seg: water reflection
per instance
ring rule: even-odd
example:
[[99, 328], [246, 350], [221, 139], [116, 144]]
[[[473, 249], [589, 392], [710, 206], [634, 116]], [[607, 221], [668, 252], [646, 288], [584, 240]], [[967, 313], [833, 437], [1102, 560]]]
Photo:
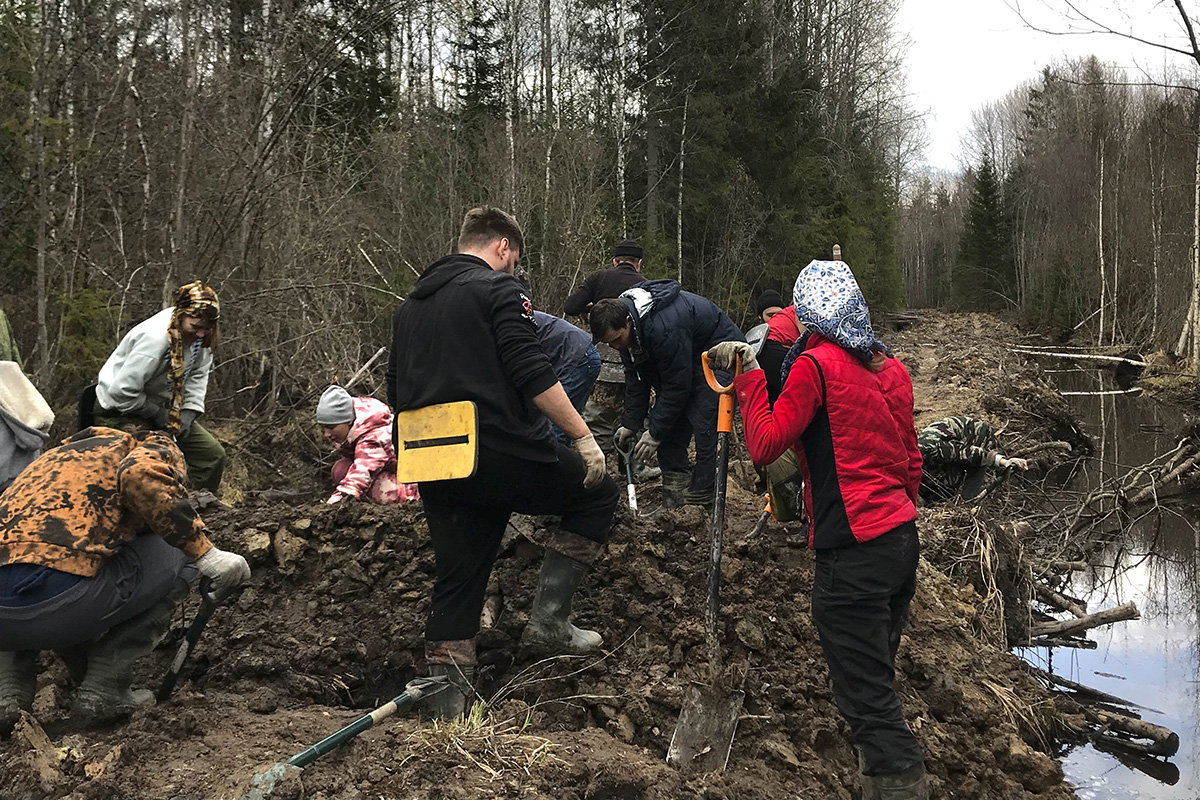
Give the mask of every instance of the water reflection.
[[[1194, 505], [1165, 508], [1138, 521], [1123, 538], [1107, 548], [1100, 562], [1107, 566], [1075, 577], [1070, 593], [1087, 601], [1090, 612], [1133, 600], [1141, 611], [1141, 619], [1094, 630], [1088, 636], [1099, 644], [1096, 650], [1030, 648], [1022, 653], [1029, 661], [1073, 680], [1156, 710], [1139, 712], [1144, 719], [1174, 730], [1181, 739], [1179, 753], [1168, 762], [1117, 757], [1089, 745], [1073, 748], [1063, 759], [1064, 770], [1082, 798], [1153, 798], [1164, 800], [1194, 800], [1200, 796], [1200, 599], [1197, 589], [1200, 508]], [[1093, 486], [1174, 449], [1185, 419], [1182, 411], [1133, 394], [1068, 398], [1096, 445], [1096, 457], [1078, 479]], [[1078, 391], [1115, 389], [1108, 372], [1077, 371], [1054, 375], [1061, 388]]]

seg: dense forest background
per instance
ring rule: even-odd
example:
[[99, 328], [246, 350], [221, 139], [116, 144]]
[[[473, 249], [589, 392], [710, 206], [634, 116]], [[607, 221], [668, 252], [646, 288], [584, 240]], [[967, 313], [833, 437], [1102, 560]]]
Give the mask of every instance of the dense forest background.
[[199, 277], [222, 297], [224, 339], [209, 405], [228, 412], [269, 409], [350, 374], [389, 339], [388, 320], [426, 264], [451, 250], [463, 211], [484, 202], [510, 209], [524, 224], [535, 305], [554, 314], [585, 274], [607, 265], [614, 243], [628, 236], [643, 241], [649, 277], [674, 277], [749, 324], [753, 295], [766, 287], [789, 291], [798, 269], [838, 243], [876, 310], [921, 306], [1008, 310], [1051, 333], [1184, 349], [1194, 273], [1200, 109], [1194, 73], [1141, 87], [1095, 60], [1058, 66], [979, 111], [961, 175], [922, 173], [923, 124], [904, 94], [904, 44], [895, 33], [896, 0], [174, 0], [2, 0], [0, 7], [0, 303], [8, 312], [28, 370], [47, 394], [64, 403], [91, 379], [124, 332], [160, 307], [174, 286]]

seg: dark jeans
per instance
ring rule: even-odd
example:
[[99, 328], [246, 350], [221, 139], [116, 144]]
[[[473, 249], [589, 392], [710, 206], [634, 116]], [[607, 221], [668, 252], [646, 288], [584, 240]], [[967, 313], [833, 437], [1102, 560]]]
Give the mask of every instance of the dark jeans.
[[864, 774], [871, 776], [897, 773], [924, 761], [922, 750], [906, 723], [895, 687], [894, 661], [911, 598], [915, 591], [919, 544], [915, 522], [907, 523], [867, 542], [840, 548], [817, 550], [811, 609], [832, 681], [834, 699], [864, 759]]
[[81, 579], [75, 585], [59, 594], [32, 605], [12, 607], [0, 606], [0, 650], [36, 650], [65, 648], [85, 643], [96, 638], [114, 626], [145, 612], [166, 595], [178, 578], [190, 582], [197, 572], [181, 551], [165, 542], [160, 536], [147, 534], [121, 547], [103, 563], [95, 577]]
[[[715, 484], [716, 451], [717, 435], [716, 426], [719, 397], [702, 380], [694, 389], [687, 405], [673, 427], [664, 436], [658, 449], [659, 464], [664, 472], [685, 473], [689, 471], [688, 445], [694, 434], [696, 458], [688, 491], [701, 492], [711, 491]], [[731, 380], [729, 373], [716, 373], [723, 386]]]
[[[575, 410], [582, 413], [601, 369], [601, 359], [596, 346], [592, 345], [575, 365], [561, 379], [562, 386]], [[551, 422], [551, 426], [557, 440], [564, 445], [571, 446], [571, 440], [569, 436]]]
[[608, 538], [619, 494], [615, 482], [607, 474], [599, 485], [589, 490], [582, 485], [586, 470], [580, 457], [570, 448], [558, 445], [558, 462], [534, 462], [480, 447], [477, 472], [467, 479], [419, 483], [419, 489], [435, 553], [436, 579], [424, 637], [429, 641], [469, 640], [477, 634], [488, 581], [509, 517], [514, 512], [536, 515], [562, 514], [561, 529], [602, 544]]

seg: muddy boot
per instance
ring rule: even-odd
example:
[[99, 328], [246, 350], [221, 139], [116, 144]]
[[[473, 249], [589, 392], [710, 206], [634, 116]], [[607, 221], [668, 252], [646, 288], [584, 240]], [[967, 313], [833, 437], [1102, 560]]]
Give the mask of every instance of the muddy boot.
[[474, 681], [476, 673], [476, 650], [474, 638], [465, 640], [429, 641], [425, 643], [426, 661], [430, 677], [446, 676], [449, 683], [448, 687], [426, 697], [423, 701], [423, 706], [429, 718], [456, 720], [463, 716], [468, 707], [468, 700], [474, 697]]
[[[928, 784], [925, 769], [921, 762], [901, 772], [873, 777], [877, 793], [873, 796], [879, 800], [928, 800], [929, 796]], [[864, 799], [869, 795], [864, 794]]]
[[684, 495], [684, 505], [698, 505], [703, 507], [711, 513], [713, 509], [714, 501], [714, 490], [710, 489], [706, 491], [689, 490]]
[[37, 651], [5, 651], [0, 653], [0, 733], [10, 730], [19, 717], [20, 711], [31, 711], [36, 687], [37, 669]]
[[858, 754], [858, 777], [861, 790], [861, 800], [880, 800], [879, 787], [875, 777], [865, 775], [863, 771], [865, 768], [865, 760], [860, 750]]
[[662, 507], [666, 509], [678, 508], [684, 505], [685, 497], [690, 481], [690, 474], [680, 472], [664, 472], [662, 476]]
[[584, 654], [598, 650], [603, 642], [600, 634], [574, 626], [569, 620], [573, 597], [589, 565], [601, 549], [602, 544], [573, 533], [559, 532], [554, 535], [548, 544], [540, 574], [538, 587], [528, 624], [522, 636], [521, 644], [547, 654]]
[[130, 715], [139, 707], [154, 705], [154, 694], [148, 690], [132, 691], [131, 686], [133, 664], [140, 658], [150, 653], [168, 631], [173, 611], [189, 590], [188, 581], [178, 577], [169, 592], [148, 610], [109, 629], [89, 651], [86, 674], [74, 698], [71, 710], [78, 715], [100, 722], [122, 719]]

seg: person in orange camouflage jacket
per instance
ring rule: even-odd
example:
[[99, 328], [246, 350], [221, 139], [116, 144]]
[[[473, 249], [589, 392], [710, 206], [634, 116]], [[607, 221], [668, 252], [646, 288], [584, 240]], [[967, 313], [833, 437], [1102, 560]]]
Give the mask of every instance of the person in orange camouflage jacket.
[[54, 649], [65, 655], [69, 666], [83, 667], [77, 655], [86, 654], [86, 669], [72, 670], [83, 675], [72, 706], [77, 713], [100, 720], [125, 717], [150, 697], [130, 690], [133, 662], [150, 651], [167, 630], [174, 607], [185, 597], [197, 572], [212, 580], [212, 592], [222, 596], [249, 578], [249, 568], [243, 556], [214, 547], [187, 496], [187, 469], [182, 453], [169, 435], [159, 432], [136, 434], [96, 426], [83, 430], [31, 463], [0, 497], [0, 726], [33, 705], [38, 650]]

